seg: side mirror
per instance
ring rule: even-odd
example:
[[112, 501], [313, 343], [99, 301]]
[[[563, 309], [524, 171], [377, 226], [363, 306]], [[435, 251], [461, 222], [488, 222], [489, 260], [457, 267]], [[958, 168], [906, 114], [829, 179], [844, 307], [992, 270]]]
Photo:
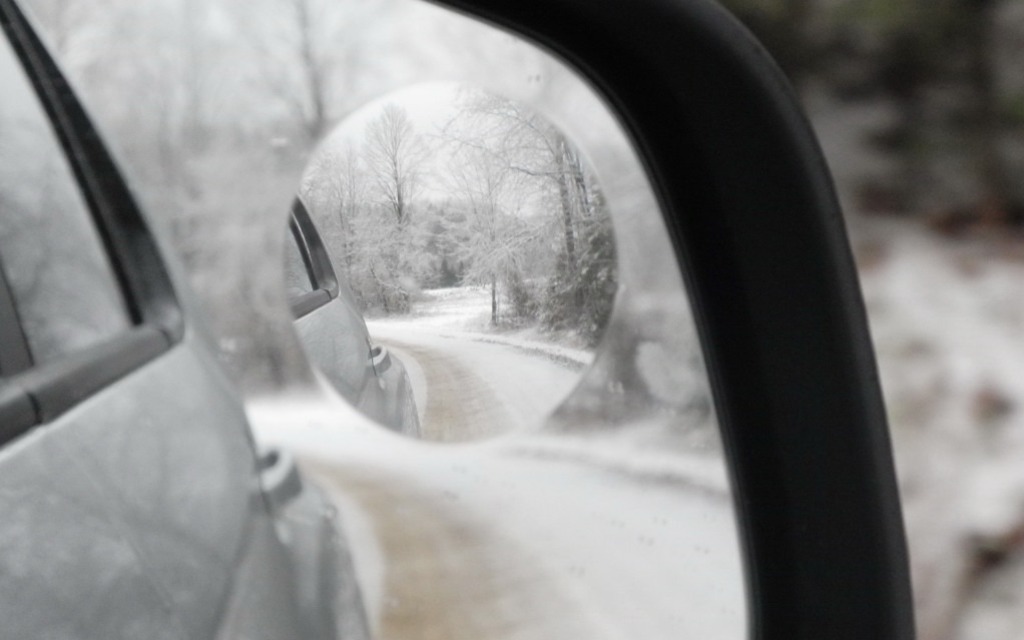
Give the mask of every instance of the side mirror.
[[[107, 105], [139, 105], [110, 115], [149, 175], [154, 207], [190, 203], [181, 243], [196, 242], [188, 265], [247, 391], [281, 390], [301, 372], [318, 385], [326, 378], [347, 401], [325, 412], [335, 428], [321, 432], [350, 440], [336, 449], [404, 480], [373, 493], [378, 476], [336, 479], [371, 492], [364, 505], [407, 537], [392, 546], [421, 558], [419, 527], [448, 521], [433, 541], [465, 540], [464, 527], [500, 514], [487, 531], [508, 542], [511, 527], [530, 520], [501, 501], [517, 488], [525, 497], [517, 504], [561, 516], [568, 508], [551, 508], [552, 488], [570, 487], [560, 465], [545, 466], [547, 482], [538, 482], [538, 463], [573, 459], [584, 500], [574, 493], [561, 504], [576, 508], [570, 526], [551, 526], [546, 534], [624, 530], [612, 507], [645, 528], [640, 536], [595, 535], [593, 540], [615, 540], [614, 553], [591, 553], [585, 562], [622, 580], [609, 556], [644, 558], [634, 564], [646, 572], [657, 519], [682, 503], [655, 483], [621, 483], [634, 491], [611, 504], [605, 475], [584, 466], [612, 451], [627, 459], [622, 476], [631, 480], [637, 466], [616, 433], [582, 454], [572, 446], [609, 435], [608, 423], [623, 418], [654, 454], [665, 453], [626, 400], [610, 409], [603, 400], [624, 397], [622, 379], [641, 380], [649, 400], [677, 404], [659, 415], [717, 414], [734, 494], [714, 507], [735, 505], [745, 562], [752, 637], [771, 640], [913, 637], [905, 543], [885, 417], [858, 286], [831, 181], [815, 139], [781, 73], [745, 29], [712, 0], [439, 0], [440, 4], [518, 33], [559, 57], [587, 80], [622, 124], [646, 189], [630, 203], [654, 232], [628, 246], [633, 256], [665, 246], [666, 263], [652, 262], [632, 274], [640, 285], [671, 272], [677, 308], [692, 302], [699, 336], [674, 340], [693, 348], [680, 359], [660, 348], [690, 329], [668, 312], [662, 290], [645, 291], [643, 314], [619, 315], [620, 327], [635, 328], [653, 317], [659, 333], [636, 331], [618, 353], [595, 355], [588, 396], [570, 409], [594, 419], [574, 432], [563, 423], [548, 430], [547, 450], [511, 439], [483, 447], [440, 448], [398, 440], [362, 420], [371, 414], [403, 431], [418, 418], [410, 391], [425, 371], [403, 375], [401, 343], [372, 355], [366, 324], [331, 271], [343, 264], [315, 247], [316, 229], [304, 226], [299, 206], [290, 233], [310, 287], [288, 312], [280, 281], [281, 213], [302, 183], [298, 173], [334, 116], [356, 105], [327, 102], [357, 85], [351, 74], [379, 75], [377, 47], [371, 64], [330, 68], [349, 57], [310, 55], [314, 24], [308, 12], [232, 4], [239, 25], [209, 16], [209, 33], [221, 67], [194, 65], [203, 20], [182, 20], [188, 37], [168, 41], [190, 55], [165, 57], [222, 82], [225, 117], [166, 118], [162, 106], [183, 102], [170, 73], [121, 82], [121, 73], [88, 84]], [[683, 381], [661, 373], [689, 357], [707, 364], [715, 407], [682, 407]], [[558, 86], [543, 80], [555, 65], [549, 58], [515, 78], [529, 99], [559, 101]], [[293, 492], [288, 463], [265, 457], [268, 493], [279, 504]], [[698, 493], [728, 484], [717, 448], [714, 475], [703, 464], [691, 469], [705, 484], [676, 482]], [[464, 405], [492, 405], [487, 385], [478, 384], [474, 403], [434, 403], [424, 409], [425, 425]], [[705, 593], [722, 572], [695, 572], [691, 563], [678, 571], [695, 593]], [[679, 529], [660, 528], [677, 543], [669, 553], [699, 562], [706, 546], [679, 542]], [[372, 393], [376, 365], [386, 364], [394, 396]], [[270, 81], [251, 93], [247, 74], [223, 73], [239, 62]], [[179, 158], [164, 152], [176, 135], [165, 126], [180, 121], [184, 134]], [[719, 621], [735, 622], [734, 610], [692, 604], [691, 613], [713, 612]], [[379, 96], [409, 81], [398, 72], [372, 89]], [[345, 15], [334, 23], [361, 28], [387, 21]], [[573, 541], [544, 548], [555, 558], [585, 547]], [[569, 580], [584, 581], [587, 567], [578, 562], [564, 568]], [[678, 593], [654, 580], [659, 606]], [[372, 44], [413, 40], [379, 32]], [[663, 605], [663, 622], [678, 626], [680, 615]], [[300, 40], [278, 27], [287, 12]], [[535, 396], [518, 393], [518, 408], [533, 408]], [[250, 381], [239, 363], [250, 357], [257, 363]], [[200, 125], [224, 126], [224, 136], [207, 135]], [[259, 30], [284, 36], [267, 48]], [[427, 31], [405, 15], [407, 34]], [[708, 539], [737, 531], [730, 520]], [[115, 174], [104, 157], [95, 175]], [[739, 564], [728, 586], [740, 593]], [[568, 369], [590, 364], [562, 355]], [[637, 508], [636, 495], [652, 499], [646, 510]], [[406, 220], [395, 196], [396, 226]], [[108, 33], [120, 33], [124, 26], [111, 18]], [[574, 116], [571, 103], [562, 114], [566, 127]], [[344, 336], [345, 341], [318, 341], [322, 335]], [[697, 520], [677, 509], [680, 524]], [[322, 332], [345, 321], [348, 331]], [[657, 364], [643, 377], [644, 358]], [[322, 375], [308, 375], [314, 359]], [[230, 237], [239, 255], [225, 251]], [[424, 63], [406, 58], [404, 68]]]
[[832, 638], [912, 638], [914, 634], [907, 555], [886, 420], [858, 284], [831, 179], [814, 136], [782, 73], [743, 27], [717, 4], [706, 0], [637, 0], [627, 4], [606, 0], [440, 0], [444, 4], [520, 33], [559, 55], [583, 74], [621, 117], [650, 173], [691, 292], [729, 460], [747, 564], [753, 638], [785, 640]]

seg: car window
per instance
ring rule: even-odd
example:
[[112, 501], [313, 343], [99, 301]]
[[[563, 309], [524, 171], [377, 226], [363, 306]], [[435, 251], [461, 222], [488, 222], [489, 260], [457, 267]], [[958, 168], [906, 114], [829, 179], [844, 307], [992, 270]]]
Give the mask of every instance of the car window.
[[306, 293], [313, 291], [314, 287], [308, 270], [298, 245], [298, 241], [294, 232], [290, 228], [285, 235], [285, 268], [286, 286], [289, 298], [293, 299]]
[[112, 269], [85, 204], [49, 122], [9, 45], [0, 41], [0, 84], [4, 98], [0, 102], [0, 259], [34, 362], [44, 363], [112, 337], [130, 327], [130, 320]]

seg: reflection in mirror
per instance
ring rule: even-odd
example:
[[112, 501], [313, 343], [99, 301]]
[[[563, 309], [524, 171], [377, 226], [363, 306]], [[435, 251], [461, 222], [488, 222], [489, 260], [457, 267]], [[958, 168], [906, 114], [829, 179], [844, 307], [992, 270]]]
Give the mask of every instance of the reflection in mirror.
[[[400, 431], [439, 441], [468, 441], [539, 428], [577, 383], [607, 325], [617, 288], [613, 229], [605, 197], [580, 152], [557, 127], [525, 105], [479, 89], [455, 85], [427, 85], [393, 95], [356, 113], [323, 143], [311, 161], [299, 190], [301, 199], [344, 287], [338, 303], [360, 309], [375, 340], [412, 369], [421, 423], [419, 428], [401, 427]], [[332, 333], [354, 329], [336, 322], [302, 319], [297, 327], [309, 355], [325, 377], [379, 421], [386, 421], [373, 407], [389, 408], [389, 401], [369, 402], [370, 392], [351, 393], [361, 385], [337, 372], [336, 361], [320, 356]]]
[[[536, 46], [431, 4], [409, 0], [220, 0], [140, 5], [132, 0], [106, 0], [100, 5], [31, 0], [156, 225], [168, 229], [199, 302], [189, 307], [196, 326], [211, 325], [222, 361], [242, 391], [257, 440], [291, 448], [311, 486], [321, 486], [338, 507], [365, 609], [342, 611], [341, 616], [365, 616], [376, 637], [409, 639], [576, 638], [743, 638], [746, 630], [743, 572], [727, 474], [699, 344], [680, 268], [644, 167], [615, 116], [580, 77]], [[311, 271], [317, 264], [335, 273], [334, 287]], [[310, 228], [285, 226], [303, 210]], [[324, 264], [313, 259], [319, 243], [329, 258]]]

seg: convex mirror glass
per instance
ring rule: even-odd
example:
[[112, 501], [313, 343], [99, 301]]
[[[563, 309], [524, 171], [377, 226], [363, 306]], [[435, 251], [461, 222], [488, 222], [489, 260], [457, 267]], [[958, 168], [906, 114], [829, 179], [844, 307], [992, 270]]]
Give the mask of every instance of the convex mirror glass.
[[[338, 305], [360, 309], [375, 344], [387, 349], [406, 367], [418, 400], [419, 426], [398, 429], [428, 440], [463, 442], [539, 428], [579, 381], [607, 327], [618, 288], [614, 233], [607, 200], [592, 170], [564, 132], [528, 106], [485, 90], [457, 84], [430, 84], [395, 93], [354, 113], [318, 147], [303, 177], [299, 195], [341, 285]], [[327, 308], [299, 319], [299, 336], [324, 375], [354, 403], [366, 399], [338, 370], [341, 360], [317, 357], [332, 332], [362, 333], [356, 319], [346, 323]], [[300, 265], [292, 248], [310, 240], [294, 234], [287, 242], [289, 275]], [[374, 404], [364, 402], [371, 416], [387, 423], [387, 416], [373, 415]]]

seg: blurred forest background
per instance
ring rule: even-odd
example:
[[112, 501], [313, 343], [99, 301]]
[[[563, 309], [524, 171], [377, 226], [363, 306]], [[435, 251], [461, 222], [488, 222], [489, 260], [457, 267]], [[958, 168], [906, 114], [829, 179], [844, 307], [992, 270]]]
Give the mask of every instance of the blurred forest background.
[[723, 0], [763, 42], [789, 76], [812, 120], [836, 179], [861, 276], [892, 430], [911, 553], [919, 636], [923, 640], [997, 640], [1024, 637], [1024, 235], [1024, 4], [1018, 0]]
[[898, 214], [920, 217], [935, 228], [949, 233], [965, 232], [982, 225], [1021, 228], [1024, 223], [1024, 189], [1015, 178], [1024, 166], [1024, 150], [1020, 135], [1024, 128], [1024, 41], [1022, 4], [1016, 0], [728, 0], [724, 1], [766, 45], [806, 101], [829, 99], [847, 106], [885, 107], [885, 118], [861, 132], [868, 147], [887, 157], [887, 162], [849, 185], [858, 212]]
[[[921, 640], [1009, 640], [1024, 637], [1024, 186], [1017, 176], [1024, 175], [1024, 4], [1018, 0], [725, 0], [726, 4], [758, 35], [791, 78], [819, 136], [836, 179], [860, 271], [891, 422], [911, 550], [917, 616]], [[225, 360], [250, 387], [287, 379], [302, 349], [258, 351], [288, 331], [290, 319], [271, 311], [285, 305], [280, 266], [253, 260], [281, 242], [286, 211], [314, 145], [364, 103], [415, 81], [440, 79], [485, 84], [491, 75], [508, 69], [531, 86], [538, 105], [572, 98], [551, 60], [535, 49], [421, 3], [388, 0], [27, 0], [74, 82], [96, 113], [146, 206], [171, 233], [218, 336]], [[419, 274], [440, 284], [458, 277], [505, 287], [508, 313], [495, 308], [495, 322], [508, 321], [518, 305], [550, 304], [558, 296], [590, 298], [582, 282], [534, 282], [527, 260], [509, 271], [500, 251], [524, 236], [518, 225], [541, 217], [477, 218], [478, 205], [518, 180], [535, 180], [550, 202], [547, 235], [559, 229], [560, 187], [538, 165], [510, 174], [491, 156], [477, 165], [491, 194], [454, 173], [450, 200], [420, 198], [408, 214], [419, 232], [400, 235], [427, 248], [438, 224], [478, 234], [477, 255], [457, 255], [438, 245], [422, 252]], [[409, 290], [400, 279], [371, 275], [373, 260], [352, 253], [354, 282], [367, 309], [401, 310]], [[554, 242], [547, 259], [568, 275], [571, 264], [608, 251], [597, 233], [590, 245], [585, 224], [573, 244]], [[385, 191], [373, 177], [374, 154], [365, 148], [355, 158], [342, 150], [324, 162], [352, 163], [361, 188]], [[506, 105], [467, 95], [467, 118], [510, 126]], [[573, 215], [600, 215], [601, 195], [584, 171]], [[450, 130], [445, 153], [474, 153], [468, 138], [487, 130], [481, 123], [467, 131]], [[372, 207], [389, 208], [399, 226], [407, 214], [396, 198], [372, 198]], [[278, 216], [282, 234], [268, 235], [273, 225], [251, 224]], [[309, 188], [313, 200], [335, 197]], [[400, 111], [381, 112], [400, 125]], [[372, 124], [360, 144], [373, 142]], [[501, 207], [515, 207], [506, 193]]]

